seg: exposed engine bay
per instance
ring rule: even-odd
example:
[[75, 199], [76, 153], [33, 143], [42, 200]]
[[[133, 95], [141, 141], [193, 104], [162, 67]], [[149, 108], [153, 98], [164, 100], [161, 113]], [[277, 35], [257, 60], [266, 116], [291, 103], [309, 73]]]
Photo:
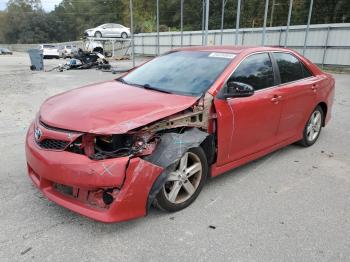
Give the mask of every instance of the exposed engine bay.
[[125, 134], [105, 135], [84, 134], [79, 137], [68, 146], [66, 150], [75, 153], [87, 155], [90, 159], [96, 160], [100, 160], [125, 156], [143, 156], [150, 155], [154, 150], [163, 134], [172, 132], [173, 133], [181, 133], [187, 129], [185, 128], [193, 128], [194, 127], [207, 132], [209, 128], [209, 120], [216, 117], [211, 108], [213, 97], [207, 93], [204, 97], [200, 98], [195, 105], [184, 111], [136, 130], [129, 131]]

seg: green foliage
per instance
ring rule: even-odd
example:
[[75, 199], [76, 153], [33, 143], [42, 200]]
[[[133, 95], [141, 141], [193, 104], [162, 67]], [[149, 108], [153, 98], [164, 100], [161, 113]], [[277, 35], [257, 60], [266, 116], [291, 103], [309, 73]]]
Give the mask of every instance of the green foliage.
[[[50, 13], [45, 12], [42, 8], [40, 0], [9, 0], [5, 11], [0, 12], [0, 43], [37, 43], [76, 40], [82, 37], [84, 30], [105, 23], [120, 23], [126, 26], [130, 26], [130, 17], [129, 0], [64, 0]], [[311, 22], [315, 24], [322, 23], [333, 23], [350, 22], [350, 0], [314, 0], [314, 8]], [[156, 0], [133, 0], [134, 22], [134, 32], [154, 32], [156, 28]], [[180, 29], [180, 0], [159, 0], [160, 18], [160, 31], [172, 31]], [[265, 0], [242, 0], [241, 9], [240, 27], [262, 27], [263, 21]], [[202, 0], [184, 0], [183, 26], [185, 30], [202, 30]], [[282, 26], [286, 24], [289, 0], [270, 0], [269, 5], [267, 25]], [[306, 24], [310, 0], [294, 0], [292, 19], [292, 24]], [[222, 0], [210, 0], [210, 10], [209, 29], [219, 29], [221, 25]], [[224, 28], [235, 28], [237, 0], [226, 0], [225, 11]], [[274, 14], [272, 19], [272, 9], [274, 9]]]

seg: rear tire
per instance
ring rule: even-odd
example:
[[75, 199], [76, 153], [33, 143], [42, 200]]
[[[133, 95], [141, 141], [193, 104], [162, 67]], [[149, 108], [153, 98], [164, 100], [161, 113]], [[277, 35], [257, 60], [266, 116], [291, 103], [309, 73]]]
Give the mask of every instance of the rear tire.
[[309, 119], [306, 124], [303, 133], [303, 139], [298, 142], [298, 144], [304, 147], [308, 147], [314, 144], [317, 140], [321, 132], [323, 123], [324, 123], [324, 113], [321, 107], [317, 106], [313, 111], [309, 118]]
[[121, 35], [122, 38], [125, 39], [128, 37], [127, 33], [123, 32]]
[[169, 174], [168, 179], [156, 197], [154, 205], [158, 208], [170, 212], [175, 212], [184, 209], [195, 201], [203, 187], [208, 174], [208, 166], [206, 156], [202, 148], [200, 147], [196, 147], [188, 150], [180, 160], [175, 170]]

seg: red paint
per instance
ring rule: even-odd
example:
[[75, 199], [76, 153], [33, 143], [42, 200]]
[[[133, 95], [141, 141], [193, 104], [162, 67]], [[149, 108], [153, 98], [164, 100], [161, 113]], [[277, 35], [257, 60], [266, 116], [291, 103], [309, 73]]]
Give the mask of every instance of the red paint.
[[113, 80], [107, 82], [76, 89], [52, 97], [45, 101], [40, 110], [40, 116], [42, 121], [47, 125], [69, 130], [73, 130], [98, 134], [120, 134], [173, 114], [186, 109], [196, 102], [197, 98], [188, 96], [184, 96], [162, 93], [137, 87], [126, 85]]
[[[79, 132], [69, 132], [50, 128], [37, 121], [29, 127], [26, 142], [26, 153], [29, 175], [37, 187], [51, 200], [82, 215], [104, 222], [115, 222], [127, 220], [146, 215], [147, 200], [151, 187], [163, 169], [137, 157], [124, 157], [97, 161], [91, 160], [86, 156], [65, 151], [44, 150], [35, 143], [33, 134], [34, 124], [44, 131], [40, 139], [51, 138], [71, 142], [83, 133], [102, 134], [119, 134], [146, 125], [191, 107], [198, 99], [194, 97], [167, 94], [130, 86], [115, 81], [111, 81], [73, 90], [48, 99], [41, 108], [40, 115], [42, 122], [49, 126]], [[295, 55], [307, 66], [314, 76], [296, 82], [262, 90], [249, 97], [224, 100], [215, 98], [211, 112], [215, 119], [209, 122], [209, 132], [217, 132], [217, 159], [211, 168], [213, 177], [301, 139], [304, 126], [311, 112], [320, 103], [327, 105], [326, 124], [330, 120], [334, 94], [334, 80], [331, 75], [324, 73], [308, 60], [298, 54], [288, 49], [268, 47], [206, 47], [184, 48], [188, 50], [236, 53], [237, 56], [207, 92], [215, 97], [236, 67], [245, 57], [255, 52], [286, 51]], [[112, 195], [115, 200], [107, 207], [102, 200], [103, 189], [114, 188]], [[73, 196], [65, 195], [54, 188], [55, 183], [66, 185], [73, 188]], [[91, 153], [92, 139], [85, 139], [82, 144], [91, 146], [84, 149], [87, 154]], [[276, 96], [278, 101], [271, 101]]]

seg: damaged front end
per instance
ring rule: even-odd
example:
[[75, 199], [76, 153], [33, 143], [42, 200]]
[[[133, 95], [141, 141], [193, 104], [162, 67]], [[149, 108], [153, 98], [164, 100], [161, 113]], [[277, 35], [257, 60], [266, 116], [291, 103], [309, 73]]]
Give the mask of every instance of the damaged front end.
[[[104, 134], [84, 133], [58, 129], [47, 125], [38, 119], [28, 132], [26, 150], [29, 174], [33, 181], [49, 199], [63, 206], [81, 214], [103, 222], [118, 222], [146, 215], [148, 208], [166, 181], [170, 171], [188, 149], [202, 145], [206, 147], [206, 152], [211, 159], [215, 154], [215, 114], [212, 107], [213, 98], [209, 93], [201, 98], [189, 109], [142, 127], [128, 131], [123, 134]], [[44, 141], [49, 139], [61, 141], [61, 147], [57, 147], [58, 142], [52, 143], [56, 148], [43, 147]], [[45, 130], [44, 135], [37, 136], [38, 130]], [[62, 154], [53, 154], [59, 150]], [[34, 148], [45, 149], [39, 151]]]

